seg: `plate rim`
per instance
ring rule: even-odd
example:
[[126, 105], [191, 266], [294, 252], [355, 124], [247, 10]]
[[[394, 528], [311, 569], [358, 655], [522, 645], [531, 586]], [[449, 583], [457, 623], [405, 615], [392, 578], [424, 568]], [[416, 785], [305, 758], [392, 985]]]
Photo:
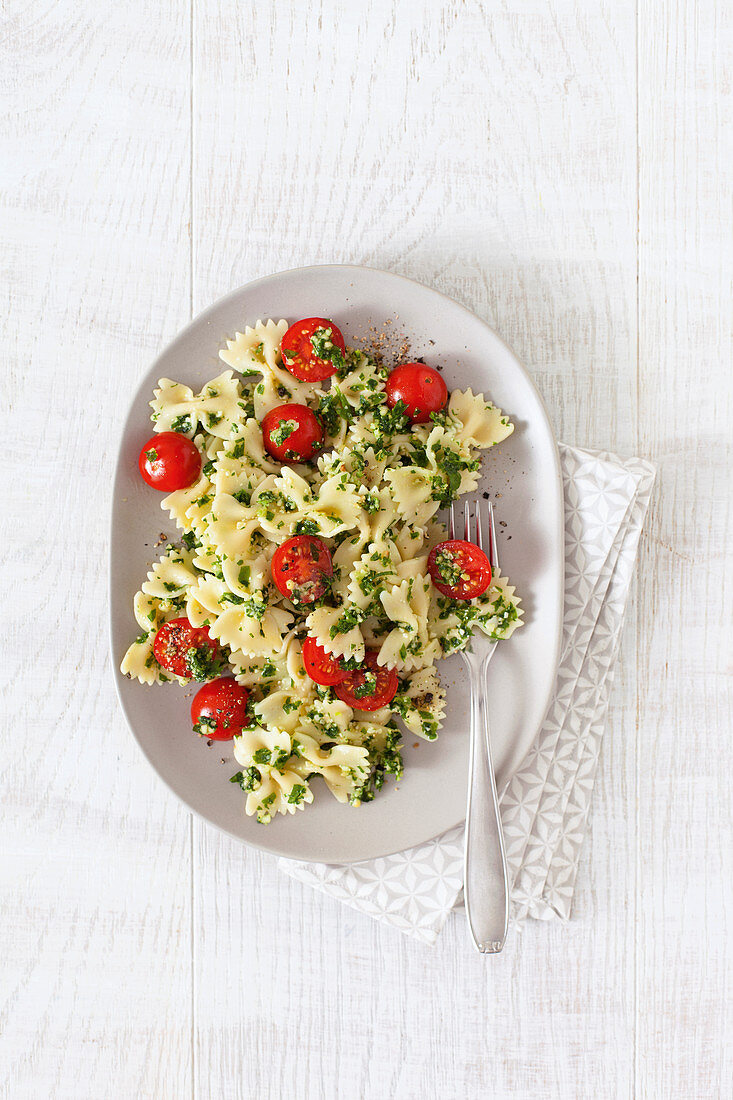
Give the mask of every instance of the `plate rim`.
[[[368, 271], [401, 282], [438, 296], [479, 322], [510, 356], [534, 392], [552, 448], [554, 479], [557, 485], [560, 506], [557, 510], [555, 535], [561, 550], [564, 546], [564, 490], [558, 443], [544, 399], [529, 371], [516, 353], [491, 325], [462, 302], [434, 287], [399, 273], [367, 265], [329, 263], [284, 269], [249, 281], [221, 295], [198, 313], [163, 346], [144, 372], [143, 378], [181, 341], [212, 314], [243, 293], [289, 275], [305, 275], [317, 271], [361, 272]], [[251, 848], [297, 863], [317, 862], [327, 866], [347, 866], [393, 855], [406, 849], [398, 842], [373, 856], [341, 859], [337, 863], [316, 859], [304, 859], [285, 854], [280, 847], [268, 843], [264, 835], [262, 842], [243, 837], [190, 805], [175, 789], [157, 766], [137, 733], [122, 692], [123, 677], [119, 669], [114, 646], [114, 578], [115, 530], [117, 510], [115, 506], [123, 465], [123, 444], [128, 432], [128, 423], [141, 386], [142, 379], [130, 397], [122, 428], [117, 438], [117, 451], [109, 513], [107, 567], [108, 636], [112, 675], [118, 701], [133, 739], [157, 777], [186, 810], [218, 831]], [[565, 560], [561, 552], [560, 566], [557, 571], [558, 585], [557, 602], [561, 612], [558, 619], [552, 662], [554, 674], [542, 710], [543, 720], [551, 703], [562, 644]], [[426, 836], [420, 843], [427, 843], [463, 822], [462, 817], [452, 825]], [[517, 768], [505, 780], [499, 792], [501, 799]]]

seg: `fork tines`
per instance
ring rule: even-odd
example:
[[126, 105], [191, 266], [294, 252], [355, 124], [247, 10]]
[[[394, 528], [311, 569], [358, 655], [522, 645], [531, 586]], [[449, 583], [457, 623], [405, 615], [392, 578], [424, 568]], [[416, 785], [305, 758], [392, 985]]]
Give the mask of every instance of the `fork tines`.
[[449, 535], [451, 539], [461, 537], [466, 541], [472, 542], [486, 553], [492, 568], [492, 572], [496, 575], [499, 571], [498, 550], [492, 502], [487, 501], [485, 510], [482, 506], [482, 499], [471, 500], [464, 500], [463, 517], [463, 536], [457, 536], [458, 526], [455, 502], [451, 503], [450, 508]]

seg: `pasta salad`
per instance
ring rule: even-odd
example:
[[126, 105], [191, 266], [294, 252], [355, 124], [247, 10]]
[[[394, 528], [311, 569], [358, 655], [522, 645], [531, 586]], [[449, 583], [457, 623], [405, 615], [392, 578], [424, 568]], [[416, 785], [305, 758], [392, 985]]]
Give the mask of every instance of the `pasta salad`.
[[140, 474], [151, 487], [167, 493], [161, 503], [182, 532], [179, 544], [169, 546], [134, 597], [134, 614], [141, 631], [122, 659], [121, 671], [144, 684], [201, 682], [192, 704], [193, 729], [208, 740], [232, 740], [246, 812], [265, 825], [277, 814], [291, 814], [313, 801], [319, 775], [337, 800], [356, 806], [372, 800], [390, 774], [397, 782], [404, 772], [400, 748], [403, 728], [429, 741], [436, 739], [445, 714], [445, 693], [435, 669], [437, 661], [467, 646], [475, 628], [494, 640], [508, 638], [521, 623], [521, 604], [507, 578], [493, 575], [487, 558], [472, 544], [448, 538], [437, 512], [478, 485], [480, 453], [510, 436], [514, 426], [490, 401], [468, 389], [449, 392], [440, 373], [421, 362], [388, 367], [377, 356], [346, 346], [338, 326], [324, 317], [295, 322], [266, 320], [237, 333], [218, 354], [227, 368], [196, 393], [186, 384], [161, 378], [151, 403], [154, 433], [139, 453]]

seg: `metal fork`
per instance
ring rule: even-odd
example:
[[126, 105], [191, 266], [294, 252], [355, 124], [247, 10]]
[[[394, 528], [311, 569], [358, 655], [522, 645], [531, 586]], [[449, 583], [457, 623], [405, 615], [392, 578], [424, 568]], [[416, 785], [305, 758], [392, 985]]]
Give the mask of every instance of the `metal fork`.
[[[470, 649], [460, 651], [469, 669], [471, 684], [471, 718], [469, 774], [465, 834], [464, 877], [465, 907], [472, 940], [480, 953], [496, 953], [502, 950], [507, 935], [509, 906], [509, 887], [503, 834], [491, 752], [486, 683], [487, 668], [497, 646], [480, 633], [474, 633]], [[488, 555], [494, 577], [500, 574], [492, 503], [488, 503], [485, 520], [479, 499], [471, 505], [464, 501], [463, 539], [474, 543]], [[450, 539], [457, 538], [456, 506], [450, 505]]]

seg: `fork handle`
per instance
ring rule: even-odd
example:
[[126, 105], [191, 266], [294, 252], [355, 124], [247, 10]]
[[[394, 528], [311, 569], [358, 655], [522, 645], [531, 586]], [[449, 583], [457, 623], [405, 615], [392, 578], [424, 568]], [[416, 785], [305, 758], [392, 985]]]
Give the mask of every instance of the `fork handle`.
[[469, 778], [467, 803], [464, 868], [464, 885], [465, 905], [470, 931], [476, 948], [482, 953], [497, 953], [503, 949], [508, 929], [509, 893], [506, 859], [497, 792], [491, 755], [486, 687], [486, 664], [482, 661], [471, 668], [471, 720]]

